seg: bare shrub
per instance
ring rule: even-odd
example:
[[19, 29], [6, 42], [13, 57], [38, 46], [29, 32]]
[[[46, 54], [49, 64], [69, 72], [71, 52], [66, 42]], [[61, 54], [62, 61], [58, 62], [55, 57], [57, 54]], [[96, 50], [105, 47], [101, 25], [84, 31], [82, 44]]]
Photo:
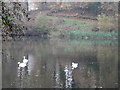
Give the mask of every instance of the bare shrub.
[[100, 30], [107, 31], [112, 31], [117, 30], [118, 26], [118, 24], [117, 17], [115, 16], [107, 16], [103, 14], [97, 16], [99, 17], [96, 19], [98, 19], [98, 23], [97, 26]]

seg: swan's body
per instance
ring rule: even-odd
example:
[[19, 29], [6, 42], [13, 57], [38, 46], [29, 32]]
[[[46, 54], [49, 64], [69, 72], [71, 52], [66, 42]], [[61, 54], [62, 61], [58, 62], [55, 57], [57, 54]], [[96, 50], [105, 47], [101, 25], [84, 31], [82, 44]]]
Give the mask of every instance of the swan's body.
[[23, 58], [23, 63], [27, 64], [28, 63], [28, 59], [25, 58], [25, 55]]
[[78, 63], [76, 63], [72, 62], [72, 69], [74, 69], [78, 67]]
[[27, 66], [25, 65], [27, 64], [18, 62], [18, 66], [21, 68], [23, 68]]
[[22, 63], [18, 62], [18, 67], [19, 69], [22, 68], [26, 67], [28, 63], [28, 59], [25, 58], [25, 55], [23, 58], [23, 62]]

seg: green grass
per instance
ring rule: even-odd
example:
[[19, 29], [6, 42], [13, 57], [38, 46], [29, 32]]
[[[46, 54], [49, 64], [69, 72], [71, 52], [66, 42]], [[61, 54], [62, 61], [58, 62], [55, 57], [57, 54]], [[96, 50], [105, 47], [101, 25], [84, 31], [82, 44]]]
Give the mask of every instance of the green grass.
[[105, 32], [101, 31], [97, 32], [86, 32], [78, 30], [74, 30], [76, 31], [70, 31], [66, 32], [66, 35], [81, 36], [92, 36], [105, 37], [109, 37], [118, 36], [118, 34], [114, 32], [110, 33], [112, 32]]
[[84, 30], [88, 30], [88, 31], [92, 29], [94, 26], [95, 28], [96, 23], [92, 23], [85, 21], [80, 21], [68, 19], [64, 19], [66, 25], [71, 24], [73, 26], [75, 26], [75, 23], [78, 28], [79, 26], [79, 30], [83, 31]]
[[118, 33], [114, 32], [110, 33], [112, 32], [105, 32], [101, 30], [102, 31], [96, 32], [91, 31], [92, 28], [95, 27], [96, 23], [92, 23], [85, 21], [79, 21], [68, 19], [64, 19], [66, 25], [69, 24], [73, 25], [72, 24], [74, 25], [75, 24], [79, 27], [79, 31], [78, 29], [76, 30], [70, 30], [65, 32], [65, 35], [69, 35], [77, 37], [82, 36], [89, 36], [102, 37], [113, 37], [113, 36], [117, 37], [118, 35]]
[[78, 21], [69, 19], [65, 19], [63, 20], [67, 23], [78, 23], [83, 24], [88, 22], [82, 21]]

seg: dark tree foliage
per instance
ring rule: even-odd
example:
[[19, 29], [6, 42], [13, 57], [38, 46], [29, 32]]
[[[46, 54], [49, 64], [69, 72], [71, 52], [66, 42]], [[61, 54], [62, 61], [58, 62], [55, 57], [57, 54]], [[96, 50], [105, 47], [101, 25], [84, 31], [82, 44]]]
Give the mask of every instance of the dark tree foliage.
[[87, 6], [87, 10], [90, 11], [96, 15], [100, 14], [101, 10], [100, 5], [101, 7], [101, 3], [99, 2], [90, 2]]
[[0, 4], [2, 7], [2, 13], [1, 11], [0, 15], [2, 18], [2, 35], [4, 36], [8, 36], [12, 37], [20, 35], [24, 35], [24, 32], [26, 28], [24, 24], [25, 20], [26, 22], [27, 16], [27, 11], [23, 6], [22, 8], [22, 3], [16, 2], [5, 2], [7, 3], [3, 2], [0, 2]]

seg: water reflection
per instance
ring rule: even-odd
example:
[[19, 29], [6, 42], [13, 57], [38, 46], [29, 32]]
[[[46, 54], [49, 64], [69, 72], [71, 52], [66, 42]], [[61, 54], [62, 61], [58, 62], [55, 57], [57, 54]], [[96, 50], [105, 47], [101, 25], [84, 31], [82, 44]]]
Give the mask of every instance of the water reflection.
[[65, 79], [66, 77], [65, 83], [65, 87], [68, 88], [72, 88], [72, 82], [73, 84], [72, 80], [73, 81], [72, 69], [71, 65], [66, 65], [64, 70], [65, 74]]
[[59, 88], [63, 86], [60, 80], [60, 68], [58, 60], [56, 60], [56, 65], [55, 70], [56, 68], [55, 73], [55, 78], [56, 84], [56, 88]]
[[34, 58], [30, 53], [28, 56], [29, 61], [28, 66], [28, 74], [31, 75], [31, 71], [33, 70], [34, 62]]
[[28, 78], [28, 67], [23, 68], [19, 68], [18, 66], [18, 70], [17, 75], [18, 76], [17, 80], [17, 84], [18, 88], [20, 88], [24, 87], [24, 80]]
[[[116, 44], [102, 43], [98, 43], [90, 41], [73, 41], [57, 39], [43, 40], [33, 40], [29, 40], [17, 41], [3, 42], [3, 52], [4, 50], [3, 58], [3, 87], [14, 88], [64, 88], [93, 88], [108, 87], [112, 88], [117, 87], [118, 77], [118, 65], [117, 67], [118, 59], [118, 51], [117, 53], [118, 48]], [[22, 62], [24, 54], [29, 60], [28, 64], [29, 65], [25, 68], [18, 69], [17, 61], [18, 62]]]

